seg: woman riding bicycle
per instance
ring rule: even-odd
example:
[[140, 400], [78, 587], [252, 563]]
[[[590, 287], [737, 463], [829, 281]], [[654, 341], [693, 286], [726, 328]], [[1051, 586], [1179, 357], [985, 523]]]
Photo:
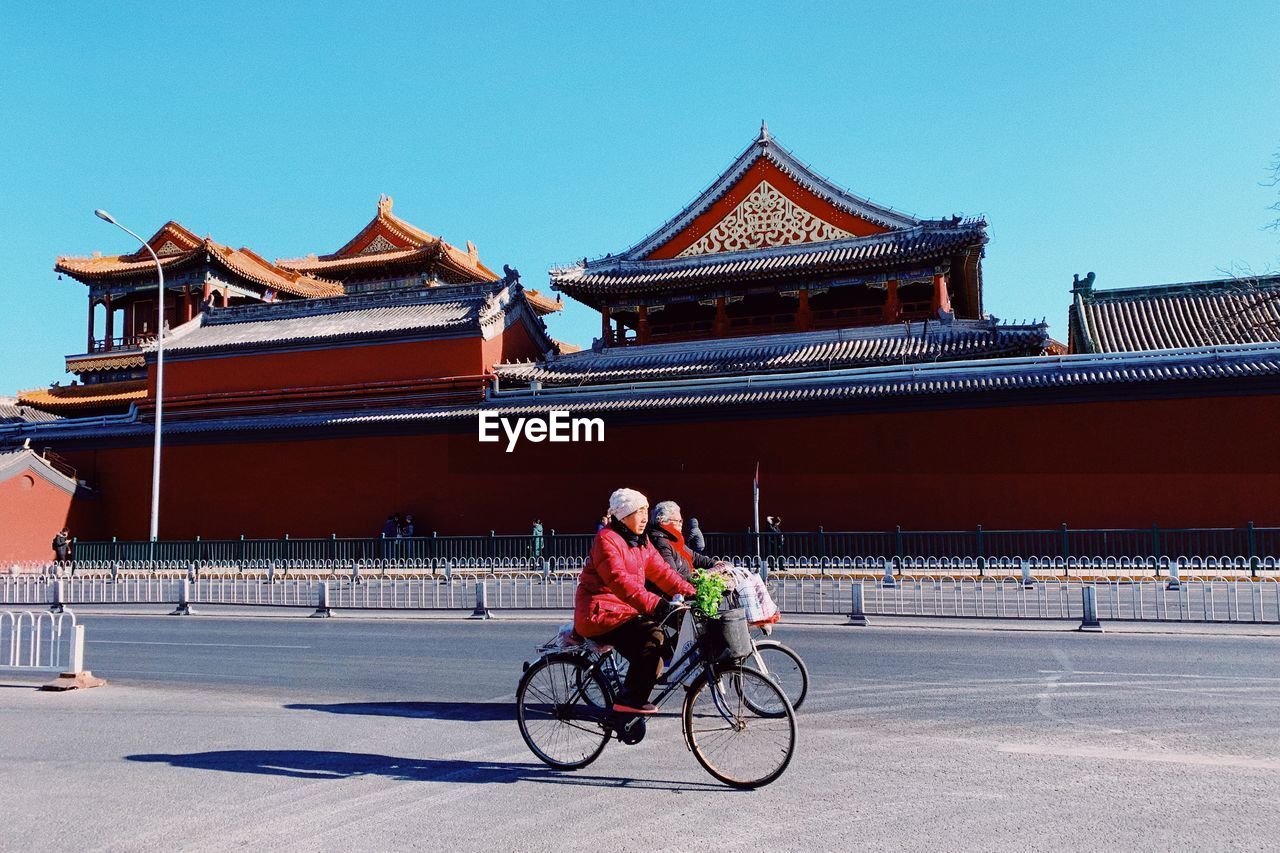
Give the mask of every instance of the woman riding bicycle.
[[574, 628], [578, 634], [615, 647], [630, 664], [622, 693], [615, 698], [613, 709], [624, 714], [653, 714], [657, 709], [648, 700], [658, 677], [665, 636], [659, 624], [671, 611], [670, 602], [645, 588], [647, 580], [668, 596], [696, 594], [692, 585], [671, 568], [644, 535], [648, 520], [648, 500], [642, 493], [622, 487], [610, 495], [609, 508], [610, 521], [595, 538], [575, 594]]

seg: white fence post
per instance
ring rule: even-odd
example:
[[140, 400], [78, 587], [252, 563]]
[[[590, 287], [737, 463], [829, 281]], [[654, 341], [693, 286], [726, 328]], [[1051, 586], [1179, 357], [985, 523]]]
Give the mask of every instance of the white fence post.
[[487, 582], [482, 579], [476, 583], [476, 605], [469, 619], [487, 619], [491, 618], [491, 614], [487, 607]]
[[175, 616], [186, 616], [193, 615], [194, 611], [190, 603], [190, 579], [184, 578], [179, 581], [179, 598], [177, 604], [176, 609], [169, 614]]
[[317, 608], [310, 616], [313, 618], [322, 618], [334, 616], [330, 606], [329, 595], [328, 581], [323, 578], [320, 582], [318, 597]]
[[1082, 589], [1082, 597], [1083, 613], [1082, 620], [1079, 630], [1086, 632], [1102, 632], [1103, 629], [1097, 615], [1096, 588], [1092, 585], [1086, 584]]
[[859, 579], [851, 584], [851, 608], [849, 616], [848, 624], [852, 626], [866, 626], [868, 623], [864, 612], [863, 593], [863, 583]]

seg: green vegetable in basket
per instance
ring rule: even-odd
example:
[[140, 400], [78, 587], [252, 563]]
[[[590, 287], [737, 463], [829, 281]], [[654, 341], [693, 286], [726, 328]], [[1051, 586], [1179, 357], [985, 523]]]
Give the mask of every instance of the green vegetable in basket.
[[718, 613], [721, 600], [727, 589], [727, 583], [722, 575], [699, 569], [692, 574], [692, 583], [696, 590], [695, 605], [706, 616], [713, 617]]

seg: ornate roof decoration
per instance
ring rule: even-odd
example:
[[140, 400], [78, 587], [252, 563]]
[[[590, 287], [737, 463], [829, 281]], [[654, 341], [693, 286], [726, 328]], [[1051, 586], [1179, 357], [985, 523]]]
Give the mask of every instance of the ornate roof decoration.
[[762, 181], [718, 224], [692, 244], [678, 253], [678, 257], [829, 241], [856, 236], [814, 215], [786, 197], [766, 180]]
[[495, 370], [501, 377], [518, 382], [540, 381], [544, 386], [577, 385], [741, 375], [771, 375], [779, 373], [897, 364], [1040, 355], [1052, 346], [1046, 324], [1009, 325], [991, 321], [959, 320], [947, 325], [918, 323], [624, 347], [582, 352], [542, 362], [523, 362], [498, 365]]
[[79, 356], [67, 356], [66, 361], [66, 372], [81, 374], [87, 372], [110, 370], [120, 370], [144, 367], [145, 362], [140, 350], [130, 349], [119, 353], [102, 352]]
[[913, 227], [921, 223], [916, 217], [880, 205], [846, 191], [795, 158], [791, 152], [777, 143], [763, 123], [760, 134], [719, 177], [690, 204], [657, 230], [619, 256], [628, 260], [674, 256], [712, 230], [767, 178], [770, 184], [801, 208], [832, 225], [858, 235]]
[[394, 215], [392, 198], [384, 194], [380, 197], [374, 218], [350, 240], [335, 252], [318, 256], [276, 260], [277, 265], [294, 271], [335, 275], [378, 266], [399, 266], [440, 267], [446, 277], [456, 282], [496, 280], [500, 277], [480, 261], [474, 244], [468, 242], [464, 251]]
[[1191, 282], [1107, 290], [1094, 290], [1092, 274], [1082, 280], [1077, 276], [1069, 318], [1072, 351], [1079, 352], [1125, 352], [1280, 341], [1280, 275]]
[[[147, 242], [157, 253], [162, 267], [168, 272], [197, 263], [213, 263], [234, 276], [260, 288], [303, 298], [338, 295], [344, 292], [342, 284], [274, 265], [248, 248], [235, 249], [206, 237], [200, 238], [178, 223], [171, 220], [161, 227]], [[155, 268], [149, 252], [141, 248], [133, 253], [110, 256], [58, 257], [54, 269], [87, 284], [106, 279], [117, 279], [150, 274]]]
[[60, 470], [66, 466], [62, 464], [57, 465], [25, 446], [19, 449], [6, 451], [0, 450], [0, 484], [21, 474], [33, 475], [70, 494], [74, 494], [81, 486], [75, 478], [75, 469]]

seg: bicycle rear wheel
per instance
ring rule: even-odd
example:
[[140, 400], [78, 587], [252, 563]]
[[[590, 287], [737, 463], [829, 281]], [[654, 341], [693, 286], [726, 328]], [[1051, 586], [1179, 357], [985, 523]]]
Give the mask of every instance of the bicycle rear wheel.
[[[797, 653], [777, 640], [759, 640], [754, 643], [756, 653], [743, 660], [743, 666], [761, 671], [776, 682], [791, 704], [792, 710], [799, 710], [805, 700], [809, 686], [809, 676], [806, 665]], [[781, 708], [775, 708], [771, 710], [776, 716], [783, 713]], [[772, 709], [762, 708], [762, 712], [767, 713]]]
[[612, 697], [604, 681], [580, 655], [556, 655], [543, 658], [528, 669], [521, 679], [516, 693], [517, 718], [521, 734], [528, 747], [543, 762], [558, 769], [570, 770], [585, 767], [599, 756], [607, 744], [610, 733], [603, 716], [612, 704]]
[[[733, 787], [750, 789], [769, 784], [785, 771], [794, 753], [796, 734], [795, 717], [786, 696], [773, 681], [756, 670], [734, 666], [716, 669], [714, 678], [700, 677], [687, 694], [683, 710], [683, 719], [687, 740], [696, 759], [712, 776]], [[763, 714], [759, 709], [783, 709], [779, 714]]]

